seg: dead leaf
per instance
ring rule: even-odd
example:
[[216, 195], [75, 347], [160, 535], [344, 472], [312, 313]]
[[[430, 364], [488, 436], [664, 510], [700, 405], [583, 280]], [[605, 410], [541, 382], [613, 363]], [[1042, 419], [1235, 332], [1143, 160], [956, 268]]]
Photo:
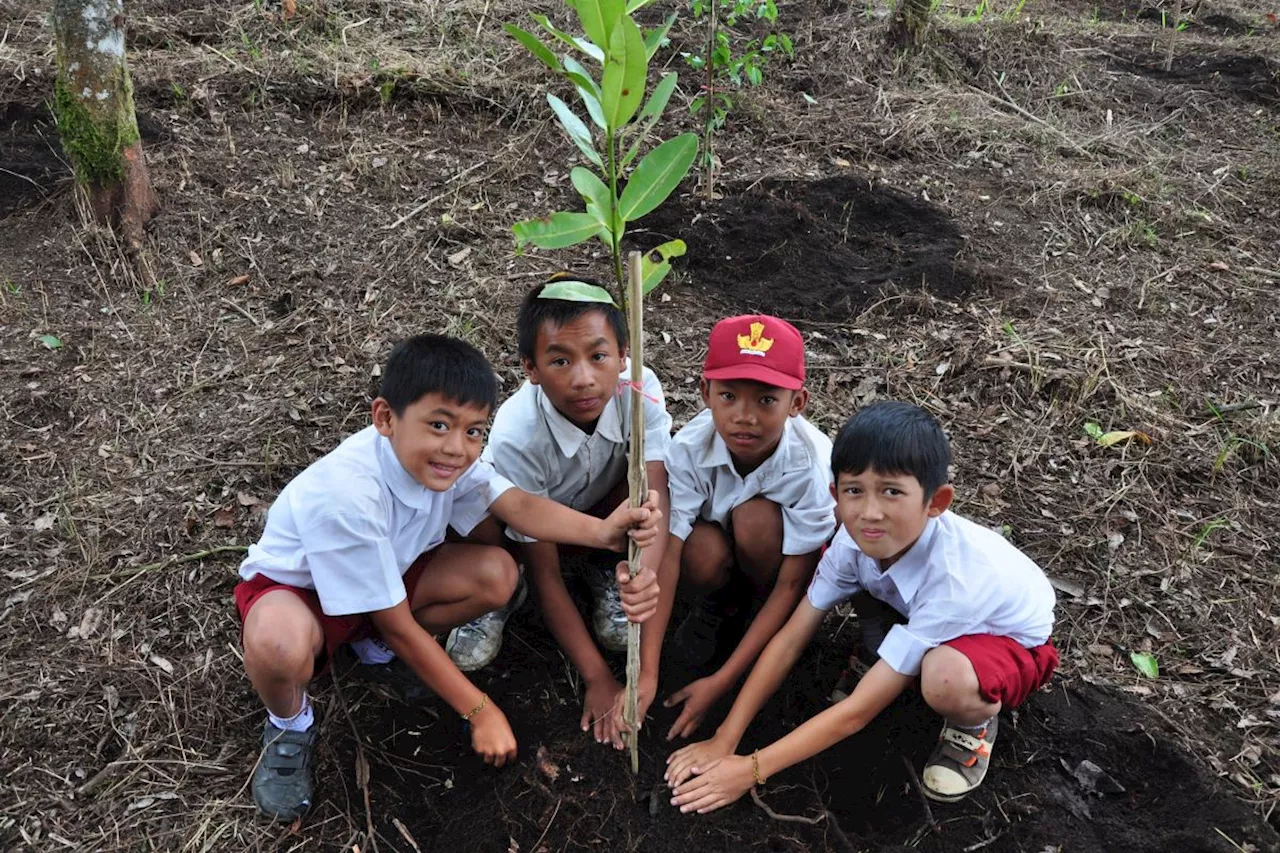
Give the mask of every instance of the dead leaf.
[[193, 249], [189, 253], [189, 259], [193, 267], [199, 267], [203, 265], [203, 260]]
[[535, 761], [535, 765], [539, 773], [549, 782], [553, 782], [557, 780], [560, 774], [560, 768], [550, 758], [545, 746], [539, 746], [536, 752]]
[[38, 532], [49, 530], [53, 527], [56, 520], [56, 515], [51, 512], [42, 515], [36, 519], [33, 525], [35, 531]]
[[1124, 793], [1125, 788], [1093, 762], [1088, 760], [1082, 760], [1073, 770], [1066, 759], [1060, 759], [1063, 768], [1068, 771], [1086, 793], [1101, 795]]
[[234, 511], [228, 508], [221, 508], [214, 513], [214, 526], [221, 528], [232, 528], [235, 524], [235, 516]]
[[240, 506], [247, 507], [255, 506], [260, 503], [259, 499], [252, 495], [246, 492], [241, 491], [237, 493], [237, 501]]
[[448, 256], [447, 261], [451, 266], [458, 267], [462, 265], [472, 252], [472, 248], [468, 246]]
[[296, 0], [282, 0], [282, 19], [286, 21], [292, 19], [296, 13]]
[[9, 608], [16, 604], [21, 604], [28, 600], [32, 595], [32, 591], [28, 589], [19, 591], [12, 594], [5, 600], [4, 608]]
[[244, 274], [231, 278], [227, 283], [228, 286], [242, 286], [248, 284], [251, 279], [250, 275]]
[[101, 609], [95, 608], [87, 608], [82, 617], [82, 619], [78, 627], [73, 629], [77, 632], [75, 635], [82, 639], [87, 639], [93, 635], [98, 629], [101, 623], [104, 613]]
[[1230, 267], [1227, 263], [1220, 261], [1216, 261], [1209, 264], [1210, 269], [1221, 271], [1229, 271]]
[[167, 659], [161, 656], [153, 654], [147, 659], [153, 664], [163, 670], [167, 674], [172, 675], [174, 670], [173, 664]]
[[1154, 440], [1148, 435], [1140, 431], [1132, 430], [1122, 430], [1109, 432], [1102, 435], [1096, 439], [1097, 444], [1104, 447], [1110, 447], [1123, 441], [1136, 440], [1141, 443], [1149, 445]]
[[1081, 585], [1066, 579], [1055, 577], [1050, 577], [1049, 579], [1052, 586], [1059, 591], [1076, 598], [1082, 597], [1086, 591]]

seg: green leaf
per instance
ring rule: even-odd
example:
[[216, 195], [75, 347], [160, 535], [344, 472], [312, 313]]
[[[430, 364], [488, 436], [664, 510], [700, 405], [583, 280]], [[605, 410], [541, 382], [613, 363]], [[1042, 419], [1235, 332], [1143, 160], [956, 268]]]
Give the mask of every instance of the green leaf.
[[653, 210], [668, 197], [687, 173], [697, 154], [698, 140], [694, 133], [686, 133], [664, 142], [648, 153], [640, 162], [630, 177], [619, 203], [620, 214], [624, 223], [636, 220]]
[[593, 238], [603, 227], [596, 217], [588, 213], [568, 212], [555, 212], [544, 218], [527, 220], [517, 223], [512, 227], [519, 246], [531, 242], [542, 248], [552, 249], [572, 246]]
[[610, 44], [610, 38], [615, 26], [623, 16], [625, 7], [624, 0], [568, 0], [569, 4], [575, 9], [588, 39], [596, 45], [604, 47]]
[[612, 204], [610, 203], [612, 198], [610, 190], [596, 174], [581, 166], [572, 168], [570, 175], [572, 184], [582, 197], [586, 205], [588, 212], [595, 216], [602, 227], [609, 231], [613, 230], [610, 221]]
[[543, 288], [538, 297], [540, 299], [556, 299], [570, 301], [604, 303], [617, 306], [611, 294], [603, 288], [586, 282], [566, 280], [555, 282]]
[[555, 72], [562, 73], [564, 68], [553, 52], [534, 35], [512, 24], [508, 23], [504, 25], [504, 30], [522, 44], [537, 58]]
[[649, 98], [637, 117], [638, 134], [620, 162], [620, 168], [626, 168], [638, 153], [641, 146], [663, 113], [676, 86], [678, 74], [672, 72], [663, 73], [661, 80], [654, 88]]
[[599, 154], [595, 151], [591, 133], [584, 122], [557, 96], [548, 93], [547, 99], [569, 138], [580, 150], [589, 161], [598, 167], [603, 169], [603, 164]]
[[1083, 428], [1086, 434], [1088, 435], [1096, 441], [1102, 437], [1103, 431], [1097, 423], [1091, 422], [1085, 422]]
[[651, 4], [655, 0], [628, 0], [625, 10], [628, 15], [632, 14], [640, 9]]
[[604, 113], [601, 104], [601, 93], [600, 88], [585, 67], [570, 57], [565, 57], [564, 64], [564, 73], [574, 84], [593, 122], [603, 130], [607, 130]]
[[53, 335], [47, 334], [39, 337], [37, 340], [49, 350], [55, 350], [60, 348], [63, 346], [63, 342], [57, 337]]
[[686, 253], [687, 247], [683, 240], [676, 239], [660, 245], [642, 256], [642, 288], [645, 296], [657, 287], [670, 271], [671, 267], [671, 259], [682, 256]]
[[1148, 653], [1134, 652], [1130, 652], [1130, 659], [1135, 668], [1143, 675], [1148, 678], [1154, 679], [1158, 677], [1159, 673], [1159, 668], [1158, 663], [1155, 657]]
[[531, 17], [554, 37], [575, 49], [580, 51], [598, 62], [603, 62], [604, 52], [601, 47], [586, 39], [571, 35], [555, 27], [545, 15], [531, 13]]
[[662, 25], [645, 33], [643, 37], [646, 48], [646, 56], [647, 60], [651, 60], [661, 46], [677, 17], [677, 13], [673, 12], [665, 21]]
[[602, 76], [601, 97], [607, 127], [616, 132], [633, 117], [643, 98], [647, 64], [647, 52], [638, 26], [632, 19], [624, 17], [615, 28], [610, 39]]

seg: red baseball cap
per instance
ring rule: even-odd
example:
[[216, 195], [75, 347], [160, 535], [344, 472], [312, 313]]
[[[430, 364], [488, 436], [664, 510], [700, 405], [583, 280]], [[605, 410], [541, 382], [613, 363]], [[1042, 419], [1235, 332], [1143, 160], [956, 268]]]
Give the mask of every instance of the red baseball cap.
[[744, 379], [792, 390], [799, 390], [805, 381], [804, 343], [800, 332], [788, 322], [768, 315], [745, 315], [725, 319], [718, 322], [711, 332], [702, 378], [725, 380]]

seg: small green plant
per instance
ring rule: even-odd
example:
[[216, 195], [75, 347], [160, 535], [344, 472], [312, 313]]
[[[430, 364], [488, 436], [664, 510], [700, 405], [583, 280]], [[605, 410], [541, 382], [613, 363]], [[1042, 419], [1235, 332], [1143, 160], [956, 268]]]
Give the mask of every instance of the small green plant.
[[1143, 676], [1153, 679], [1158, 678], [1159, 674], [1159, 667], [1156, 658], [1150, 653], [1131, 651], [1129, 654], [1130, 660], [1133, 665]]
[[[660, 143], [635, 162], [676, 89], [677, 73], [665, 72], [644, 101], [648, 65], [674, 21], [674, 14], [662, 26], [645, 32], [631, 15], [653, 0], [569, 0], [585, 33], [577, 37], [554, 27], [545, 15], [530, 15], [551, 37], [574, 50], [559, 57], [540, 38], [510, 23], [504, 28], [546, 66], [572, 83], [595, 130], [558, 96], [549, 93], [546, 97], [564, 132], [595, 171], [579, 165], [572, 168], [569, 178], [585, 203], [585, 212], [554, 212], [545, 217], [522, 221], [512, 226], [519, 246], [530, 243], [546, 249], [566, 248], [598, 237], [609, 248], [615, 280], [613, 294], [580, 282], [558, 282], [543, 295], [555, 298], [613, 302], [626, 310], [627, 300], [623, 264], [622, 240], [628, 224], [656, 209], [675, 189], [691, 167], [699, 147], [695, 133], [685, 133]], [[643, 263], [644, 293], [653, 290], [669, 272], [671, 259], [685, 254], [685, 243], [672, 239], [647, 254]], [[599, 78], [584, 66], [575, 53], [601, 65]]]
[[56, 336], [49, 334], [48, 334], [37, 337], [38, 342], [48, 349], [51, 350], [57, 350], [63, 346], [63, 342]]
[[4, 288], [9, 295], [18, 296], [21, 292], [21, 286], [16, 283], [11, 279], [5, 279]]
[[1193, 542], [1193, 550], [1198, 552], [1213, 532], [1224, 527], [1230, 527], [1230, 522], [1224, 517], [1220, 516], [1212, 519], [1205, 524], [1197, 533]]
[[708, 199], [714, 195], [714, 133], [722, 128], [734, 104], [733, 97], [725, 91], [731, 86], [758, 85], [763, 81], [763, 70], [771, 56], [780, 52], [791, 58], [794, 54], [794, 45], [786, 32], [771, 32], [762, 39], [751, 39], [735, 47], [731, 29], [744, 19], [764, 20], [772, 27], [776, 24], [778, 11], [775, 0], [691, 0], [690, 9], [695, 19], [707, 21], [706, 41], [702, 53], [685, 52], [682, 56], [691, 68], [705, 75], [702, 91], [691, 101], [690, 112], [702, 116], [703, 136], [699, 156], [703, 172], [702, 188]]

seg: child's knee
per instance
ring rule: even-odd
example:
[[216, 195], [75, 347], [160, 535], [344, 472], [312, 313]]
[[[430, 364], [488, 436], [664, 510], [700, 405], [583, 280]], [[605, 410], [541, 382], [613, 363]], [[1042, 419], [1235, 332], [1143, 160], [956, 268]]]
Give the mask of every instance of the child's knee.
[[309, 680], [316, 654], [314, 634], [319, 631], [318, 626], [306, 623], [291, 612], [277, 612], [247, 623], [242, 638], [245, 666], [250, 673], [297, 681]]
[[510, 600], [517, 586], [519, 573], [517, 564], [510, 553], [500, 547], [487, 547], [479, 558], [474, 575], [478, 584], [478, 595], [490, 611], [501, 608]]
[[783, 527], [781, 506], [764, 498], [755, 498], [744, 502], [732, 511], [732, 521], [734, 536], [734, 546], [740, 558], [758, 568], [776, 568], [781, 562]]
[[984, 703], [979, 693], [979, 682], [972, 664], [964, 654], [946, 645], [933, 649], [925, 655], [922, 664], [920, 678], [921, 693], [927, 704], [936, 711], [945, 716], [964, 713]]

